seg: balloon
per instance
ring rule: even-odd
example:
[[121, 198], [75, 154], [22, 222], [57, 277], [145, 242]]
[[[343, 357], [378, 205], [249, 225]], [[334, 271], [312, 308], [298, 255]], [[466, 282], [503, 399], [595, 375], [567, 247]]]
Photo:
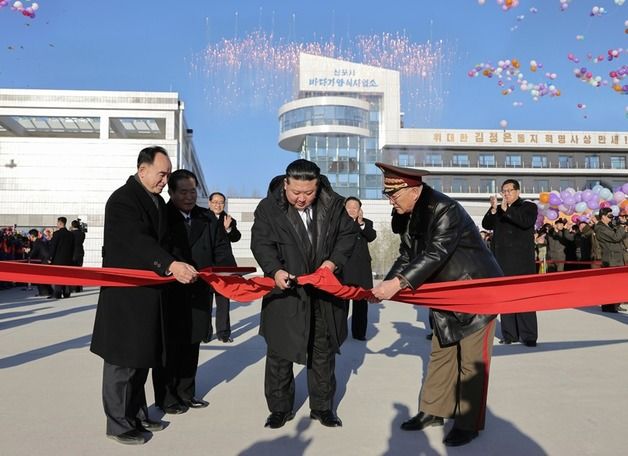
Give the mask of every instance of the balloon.
[[587, 208], [588, 207], [586, 202], [583, 201], [576, 204], [575, 209], [575, 211], [580, 213], [584, 212]]
[[553, 221], [557, 219], [558, 217], [558, 212], [550, 209], [546, 212], [546, 216], [549, 220]]
[[613, 205], [609, 207], [611, 207], [613, 216], [618, 216], [620, 212], [620, 210], [619, 206], [615, 205]]
[[582, 193], [579, 191], [574, 194], [574, 196], [575, 202], [578, 203], [582, 201]]
[[591, 199], [587, 202], [587, 206], [589, 209], [596, 210], [600, 207], [598, 201], [595, 199]]
[[625, 183], [621, 188], [621, 189], [623, 193], [628, 194], [628, 183]]
[[593, 193], [599, 194], [604, 187], [602, 185], [598, 184], [597, 184], [591, 189]]
[[502, 129], [506, 129], [508, 125], [508, 121], [504, 119], [500, 120], [499, 124]]
[[611, 206], [611, 204], [607, 201], [603, 201], [599, 203], [599, 207], [602, 208], [606, 208]]
[[592, 192], [590, 189], [587, 189], [582, 192], [581, 197], [582, 201], [587, 201], [591, 198]]
[[549, 202], [550, 206], [556, 207], [556, 206], [560, 205], [562, 201], [559, 195], [558, 195], [554, 193], [550, 193], [549, 198]]
[[611, 191], [607, 188], [603, 188], [599, 193], [600, 198], [607, 200], [611, 199], [613, 195]]
[[563, 199], [564, 204], [568, 206], [574, 206], [577, 202], [574, 196], [570, 194], [567, 194]]
[[575, 214], [571, 216], [571, 219], [572, 223], [578, 223], [578, 222], [580, 218], [580, 216], [576, 214]]
[[550, 203], [549, 202], [550, 195], [549, 192], [541, 192], [539, 196], [539, 201], [544, 204]]
[[614, 199], [618, 202], [618, 203], [622, 201], [626, 198], [626, 194], [622, 191], [620, 189], [613, 194]]

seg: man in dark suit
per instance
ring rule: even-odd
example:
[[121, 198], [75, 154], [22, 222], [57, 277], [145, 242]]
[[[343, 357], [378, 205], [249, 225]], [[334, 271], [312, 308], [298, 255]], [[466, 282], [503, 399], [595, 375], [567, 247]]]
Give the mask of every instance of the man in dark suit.
[[[50, 263], [55, 265], [73, 266], [74, 245], [74, 238], [70, 231], [66, 229], [67, 217], [59, 217], [57, 220], [57, 229], [54, 233], [50, 245]], [[49, 296], [49, 299], [69, 298], [71, 294], [71, 288], [68, 286], [63, 286], [53, 285], [54, 291], [53, 296]]]
[[340, 272], [351, 253], [355, 240], [355, 224], [344, 210], [344, 198], [333, 191], [326, 177], [321, 175], [317, 164], [300, 158], [288, 165], [285, 175], [276, 176], [270, 183], [267, 197], [262, 200], [255, 210], [251, 246], [255, 258], [266, 276], [275, 278], [276, 288], [262, 299], [260, 332], [267, 344], [265, 376], [265, 394], [270, 414], [266, 421], [265, 427], [280, 428], [293, 417], [295, 387], [292, 363], [306, 364], [311, 417], [330, 427], [342, 426], [341, 421], [332, 409], [336, 384], [335, 375], [335, 356], [347, 336], [347, 315], [346, 302], [310, 287], [301, 287], [294, 283], [295, 276], [311, 273], [320, 268]]
[[[31, 229], [28, 234], [28, 237], [31, 243], [30, 249], [28, 253], [28, 258], [29, 262], [35, 260], [45, 264], [49, 261], [50, 255], [48, 247], [48, 243], [44, 241], [44, 239], [40, 237], [40, 232], [36, 229]], [[37, 284], [38, 292], [38, 296], [52, 296], [53, 290], [51, 286], [46, 284]]]
[[[484, 243], [474, 222], [458, 202], [424, 184], [421, 178], [427, 171], [375, 163], [384, 172], [384, 191], [395, 211], [406, 223], [400, 234], [400, 254], [383, 281], [371, 291], [378, 300], [390, 299], [404, 288], [416, 289], [425, 283], [442, 282], [503, 276], [502, 272], [494, 257]], [[429, 362], [420, 395], [419, 414], [400, 425], [403, 430], [412, 431], [421, 430], [429, 426], [443, 426], [445, 417], [454, 417], [454, 425], [442, 442], [447, 446], [462, 446], [473, 440], [484, 427], [489, 374], [495, 326], [495, 315], [470, 314], [433, 309], [434, 334]]]
[[[79, 267], [83, 265], [84, 255], [84, 249], [85, 233], [82, 228], [79, 220], [73, 220], [71, 223], [71, 232], [74, 237], [74, 245], [73, 264]], [[81, 286], [74, 287], [74, 291], [79, 292], [83, 292], [83, 287]]]
[[[163, 365], [166, 356], [164, 342], [164, 286], [139, 286], [135, 287], [101, 287], [90, 350], [104, 359], [102, 392], [104, 409], [107, 419], [106, 435], [121, 444], [142, 444], [147, 441], [144, 432], [164, 429], [162, 423], [149, 420], [144, 387], [149, 369]], [[171, 171], [171, 164], [166, 149], [155, 146], [143, 149], [138, 156], [137, 173], [111, 195], [105, 207], [103, 267], [150, 270], [161, 276], [172, 275], [177, 281], [187, 284], [196, 280], [197, 272], [192, 266], [175, 260], [169, 251], [170, 247], [165, 203], [160, 194], [166, 184]]]
[[[373, 286], [371, 263], [371, 258], [368, 246], [369, 243], [376, 239], [377, 235], [372, 221], [363, 217], [362, 204], [358, 198], [354, 197], [348, 197], [345, 201], [345, 208], [350, 217], [354, 220], [357, 226], [356, 240], [353, 252], [344, 267], [342, 277], [345, 284], [357, 286], [370, 290]], [[368, 315], [368, 304], [366, 300], [354, 300], [352, 312], [351, 325], [352, 337], [357, 340], [365, 341]]]
[[[215, 192], [209, 195], [209, 215], [216, 223], [217, 229], [224, 231], [229, 242], [228, 246], [229, 254], [216, 265], [219, 266], [237, 266], [231, 247], [231, 243], [238, 242], [241, 238], [241, 234], [237, 227], [237, 221], [225, 212], [226, 200], [225, 195], [219, 192]], [[216, 330], [217, 338], [224, 343], [230, 343], [234, 341], [231, 337], [230, 314], [230, 299], [215, 292], [216, 310]], [[209, 331], [204, 340], [208, 343], [212, 335], [211, 319], [210, 320]], [[210, 303], [214, 297], [210, 296]], [[210, 317], [211, 315], [211, 306], [210, 308]]]
[[[174, 284], [168, 289], [168, 301], [165, 310], [167, 358], [165, 366], [153, 368], [153, 381], [155, 393], [155, 402], [165, 413], [174, 414], [184, 413], [190, 408], [202, 408], [208, 405], [206, 401], [196, 398], [195, 381], [199, 355], [199, 345], [206, 335], [207, 328], [211, 323], [211, 306], [212, 288], [206, 283], [200, 280], [190, 285]], [[168, 192], [171, 198], [167, 204], [168, 225], [171, 233], [172, 251], [174, 256], [198, 269], [213, 266], [222, 261], [230, 253], [229, 244], [223, 229], [218, 229], [217, 222], [207, 214], [208, 210], [196, 205], [198, 180], [192, 172], [181, 169], [172, 173], [168, 181]]]
[[[502, 185], [502, 200], [500, 205], [493, 195], [490, 200], [491, 206], [483, 218], [482, 225], [485, 229], [493, 230], [492, 243], [492, 250], [505, 275], [536, 274], [536, 268], [535, 257], [534, 228], [537, 216], [537, 206], [529, 201], [525, 201], [520, 198], [520, 186], [517, 180], [507, 178]], [[502, 337], [499, 343], [506, 344], [521, 341], [527, 346], [536, 347], [538, 335], [536, 312], [525, 312], [523, 313], [501, 314], [501, 327]]]

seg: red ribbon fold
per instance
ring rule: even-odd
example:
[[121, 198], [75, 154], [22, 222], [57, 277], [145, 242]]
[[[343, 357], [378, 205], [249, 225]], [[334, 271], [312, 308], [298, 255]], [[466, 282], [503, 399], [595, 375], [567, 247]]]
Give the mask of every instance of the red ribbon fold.
[[[393, 300], [410, 304], [427, 306], [436, 309], [468, 313], [490, 314], [553, 310], [624, 302], [628, 301], [628, 287], [624, 286], [628, 278], [628, 266], [610, 268], [481, 279], [425, 284], [415, 290], [403, 290], [395, 296]], [[0, 281], [7, 281], [27, 283], [50, 283], [60, 285], [111, 286], [121, 287], [159, 285], [175, 281], [173, 277], [161, 277], [150, 271], [114, 268], [97, 268], [28, 264], [4, 261], [0, 263]], [[231, 299], [242, 302], [254, 301], [269, 293], [275, 286], [274, 279], [267, 277], [255, 277], [248, 279], [235, 275], [221, 275], [253, 272], [255, 268], [209, 268], [200, 272], [200, 277], [209, 284], [219, 293]], [[368, 299], [372, 297], [370, 290], [341, 284], [330, 270], [322, 268], [313, 273], [297, 277], [299, 285], [309, 285], [343, 299]]]

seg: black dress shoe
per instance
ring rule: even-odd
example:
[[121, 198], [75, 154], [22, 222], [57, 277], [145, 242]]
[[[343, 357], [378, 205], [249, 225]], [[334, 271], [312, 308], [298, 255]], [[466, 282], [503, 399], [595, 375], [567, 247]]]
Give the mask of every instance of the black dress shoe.
[[434, 426], [444, 426], [444, 418], [436, 416], [419, 412], [417, 415], [402, 423], [401, 425], [401, 429], [407, 431], [416, 431], [421, 430], [427, 427]]
[[162, 411], [166, 414], [172, 414], [176, 415], [185, 413], [188, 411], [188, 407], [182, 404], [172, 404], [172, 405], [160, 407]]
[[139, 431], [134, 429], [118, 435], [107, 435], [107, 437], [119, 443], [127, 445], [138, 445], [145, 444], [147, 440], [145, 436]]
[[353, 339], [356, 340], [362, 341], [366, 341], [368, 339], [364, 336], [353, 336]]
[[537, 342], [535, 341], [524, 341], [523, 344], [528, 347], [535, 347], [537, 346]]
[[264, 426], [274, 429], [280, 428], [284, 426], [286, 422], [291, 420], [294, 418], [294, 414], [291, 410], [290, 412], [272, 412], [268, 417]]
[[330, 410], [318, 411], [320, 410], [311, 410], [310, 417], [311, 419], [315, 419], [321, 422], [321, 424], [327, 427], [342, 427], [342, 422], [338, 416], [334, 412]]
[[193, 397], [191, 399], [182, 401], [184, 402], [182, 403], [189, 408], [204, 408], [208, 406], [209, 402]]
[[499, 342], [499, 344], [506, 344], [504, 345], [512, 344], [513, 342], [512, 340], [506, 339], [500, 339]]
[[433, 333], [430, 333], [428, 334], [424, 337], [428, 340], [432, 340], [433, 338]]
[[228, 336], [219, 337], [221, 338], [219, 339], [224, 343], [232, 343], [233, 341], [234, 340], [230, 337]]
[[477, 431], [464, 430], [457, 428], [454, 426], [445, 438], [444, 437], [443, 443], [447, 446], [461, 446], [466, 444], [470, 442], [479, 435]]
[[137, 420], [137, 429], [140, 431], [144, 430], [151, 432], [157, 432], [162, 430], [165, 428], [165, 424], [160, 421], [155, 421], [149, 419]]

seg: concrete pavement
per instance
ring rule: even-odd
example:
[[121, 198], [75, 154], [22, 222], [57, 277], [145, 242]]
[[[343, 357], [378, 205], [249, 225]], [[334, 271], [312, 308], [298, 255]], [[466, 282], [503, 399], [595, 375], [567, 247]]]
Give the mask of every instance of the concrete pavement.
[[[49, 300], [35, 297], [36, 290], [13, 289], [0, 291], [0, 452], [4, 455], [207, 455], [448, 455], [625, 455], [628, 441], [625, 434], [628, 416], [628, 314], [603, 314], [596, 308], [539, 313], [539, 347], [495, 346], [491, 372], [486, 430], [469, 445], [459, 448], [445, 448], [441, 441], [451, 422], [443, 428], [430, 428], [425, 432], [406, 432], [399, 430], [400, 423], [416, 412], [418, 393], [429, 353], [429, 342], [425, 340], [427, 311], [406, 304], [391, 302], [370, 306], [368, 343], [348, 339], [337, 359], [337, 411], [345, 426], [332, 430], [310, 420], [304, 370], [296, 366], [297, 397], [296, 418], [278, 431], [262, 427], [268, 413], [263, 394], [265, 341], [257, 335], [260, 303], [232, 304], [233, 345], [214, 341], [202, 345], [197, 382], [198, 396], [210, 401], [210, 407], [175, 416], [164, 416], [169, 425], [142, 447], [125, 447], [105, 438], [105, 421], [100, 398], [102, 360], [88, 351], [99, 289], [91, 288], [69, 299]], [[150, 379], [146, 388], [149, 404], [153, 402]], [[151, 406], [152, 419], [162, 416]]]

